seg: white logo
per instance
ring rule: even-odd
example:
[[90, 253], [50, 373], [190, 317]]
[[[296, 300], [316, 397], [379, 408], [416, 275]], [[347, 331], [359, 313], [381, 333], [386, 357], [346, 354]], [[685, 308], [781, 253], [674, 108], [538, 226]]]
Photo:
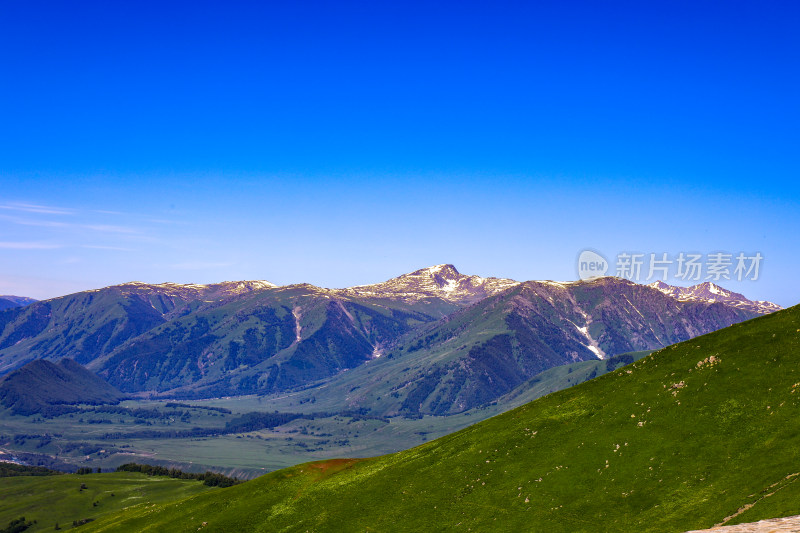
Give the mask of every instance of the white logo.
[[[685, 281], [696, 281], [711, 280], [715, 282], [722, 280], [759, 280], [764, 257], [760, 252], [746, 253], [717, 252], [705, 254], [693, 252], [681, 252], [677, 255], [664, 252], [657, 253], [621, 252], [616, 255], [616, 271], [615, 276], [639, 283], [643, 278], [647, 281], [654, 279], [668, 280], [670, 277]], [[603, 255], [590, 249], [585, 249], [579, 255], [577, 267], [579, 278], [583, 280], [593, 279], [606, 275], [610, 267], [609, 263]]]
[[580, 279], [585, 280], [591, 279], [603, 276], [608, 271], [609, 265], [607, 260], [599, 254], [590, 250], [585, 250], [580, 253], [578, 260], [578, 272]]

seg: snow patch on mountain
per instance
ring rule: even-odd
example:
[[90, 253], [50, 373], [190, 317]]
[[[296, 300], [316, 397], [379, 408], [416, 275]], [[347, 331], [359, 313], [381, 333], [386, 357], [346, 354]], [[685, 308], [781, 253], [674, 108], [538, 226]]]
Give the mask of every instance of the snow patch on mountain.
[[586, 338], [588, 342], [585, 346], [595, 354], [601, 360], [605, 359], [607, 355], [602, 349], [596, 339], [592, 337], [589, 331], [589, 326], [592, 321], [591, 316], [579, 307], [575, 308], [585, 320], [585, 326], [579, 327], [573, 323], [576, 327]]
[[568, 286], [578, 282], [555, 281], [549, 280], [540, 280], [542, 281], [538, 281], [538, 283], [554, 286], [561, 288], [565, 288]]
[[182, 284], [171, 282], [152, 284], [136, 281], [126, 283], [116, 286], [122, 288], [153, 288], [171, 291], [203, 291], [224, 293], [231, 294], [240, 294], [253, 291], [279, 287], [271, 282], [263, 280], [251, 280], [249, 281], [229, 281], [211, 284]]

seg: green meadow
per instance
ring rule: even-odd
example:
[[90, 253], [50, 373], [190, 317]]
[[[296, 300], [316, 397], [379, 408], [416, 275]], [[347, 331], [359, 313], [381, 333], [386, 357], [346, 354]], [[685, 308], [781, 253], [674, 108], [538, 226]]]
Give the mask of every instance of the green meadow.
[[149, 477], [144, 474], [122, 472], [101, 474], [4, 477], [0, 482], [0, 529], [5, 528], [11, 521], [24, 516], [27, 522], [36, 520], [36, 524], [25, 531], [53, 531], [57, 523], [61, 529], [71, 529], [74, 521], [89, 519], [95, 520], [105, 515], [136, 506], [145, 507], [160, 503], [181, 499], [214, 489], [206, 486], [201, 481], [175, 479], [160, 477]]
[[128, 508], [86, 525], [86, 531], [354, 531], [419, 531], [423, 530], [484, 531], [682, 531], [800, 513], [800, 422], [800, 308], [796, 307], [665, 348], [626, 367], [577, 386], [544, 397], [513, 410], [412, 449], [372, 459], [321, 461], [277, 471], [240, 485], [201, 494], [180, 501]]

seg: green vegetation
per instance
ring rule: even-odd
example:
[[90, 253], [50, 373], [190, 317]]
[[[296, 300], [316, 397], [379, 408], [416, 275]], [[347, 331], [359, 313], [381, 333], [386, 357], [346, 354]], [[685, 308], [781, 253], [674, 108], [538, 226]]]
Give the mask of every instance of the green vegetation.
[[228, 487], [240, 483], [238, 479], [207, 471], [201, 474], [184, 472], [178, 469], [172, 468], [168, 469], [164, 467], [133, 463], [127, 463], [117, 468], [117, 472], [136, 472], [143, 473], [149, 476], [159, 476], [180, 479], [188, 479], [202, 481], [206, 485], [212, 487]]
[[0, 478], [8, 477], [27, 476], [41, 476], [58, 475], [64, 473], [43, 467], [22, 465], [11, 463], [0, 462]]
[[5, 451], [28, 463], [73, 472], [79, 466], [109, 470], [132, 460], [195, 472], [222, 471], [228, 475], [247, 478], [312, 460], [342, 457], [369, 457], [406, 449], [453, 432], [549, 393], [577, 384], [639, 358], [649, 351], [617, 356], [605, 361], [578, 362], [545, 371], [491, 404], [455, 416], [383, 417], [366, 414], [365, 410], [322, 412], [321, 408], [336, 408], [337, 404], [331, 400], [311, 401], [317, 391], [308, 391], [277, 398], [251, 396], [188, 402], [129, 400], [117, 405], [85, 406], [58, 406], [64, 411], [22, 417], [0, 412], [3, 428], [0, 438], [0, 452]]
[[130, 508], [87, 525], [86, 531], [326, 531], [417, 531], [428, 530], [531, 531], [678, 531], [767, 518], [779, 514], [800, 514], [800, 468], [796, 462], [800, 439], [800, 365], [800, 307], [795, 307], [663, 349], [626, 367], [580, 385], [550, 395], [440, 439], [403, 452], [368, 460], [334, 460], [305, 464], [272, 473], [246, 483], [177, 502]]
[[11, 521], [6, 528], [0, 529], [0, 533], [20, 533], [27, 530], [35, 525], [35, 521], [26, 521], [25, 517], [21, 517]]
[[503, 413], [513, 407], [517, 407], [551, 393], [571, 387], [615, 370], [623, 366], [628, 365], [652, 353], [652, 349], [647, 351], [632, 352], [618, 355], [605, 360], [583, 361], [557, 367], [544, 371], [499, 399], [492, 407], [501, 407]]
[[5, 478], [0, 486], [0, 527], [23, 516], [29, 522], [36, 521], [25, 532], [52, 531], [58, 523], [61, 529], [71, 529], [73, 522], [78, 523], [84, 520], [95, 520], [104, 515], [128, 508], [144, 507], [158, 503], [177, 500], [208, 491], [215, 490], [198, 481], [145, 476], [141, 473], [122, 472], [114, 473], [80, 475], [70, 474], [51, 476], [36, 476]]

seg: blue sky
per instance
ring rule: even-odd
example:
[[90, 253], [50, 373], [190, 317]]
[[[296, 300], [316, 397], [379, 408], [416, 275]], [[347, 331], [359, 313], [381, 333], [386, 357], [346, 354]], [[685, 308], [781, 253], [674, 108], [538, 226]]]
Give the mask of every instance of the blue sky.
[[426, 265], [453, 262], [462, 272], [525, 279], [575, 279], [577, 253], [589, 247], [612, 257], [619, 252], [760, 252], [764, 257], [760, 280], [720, 284], [786, 306], [800, 302], [794, 269], [800, 262], [800, 149], [798, 6], [789, 2], [594, 3], [536, 2], [303, 3], [5, 2], [0, 15], [0, 293], [45, 297], [132, 280], [194, 282], [263, 278], [280, 284], [306, 282], [332, 287], [379, 281]]

